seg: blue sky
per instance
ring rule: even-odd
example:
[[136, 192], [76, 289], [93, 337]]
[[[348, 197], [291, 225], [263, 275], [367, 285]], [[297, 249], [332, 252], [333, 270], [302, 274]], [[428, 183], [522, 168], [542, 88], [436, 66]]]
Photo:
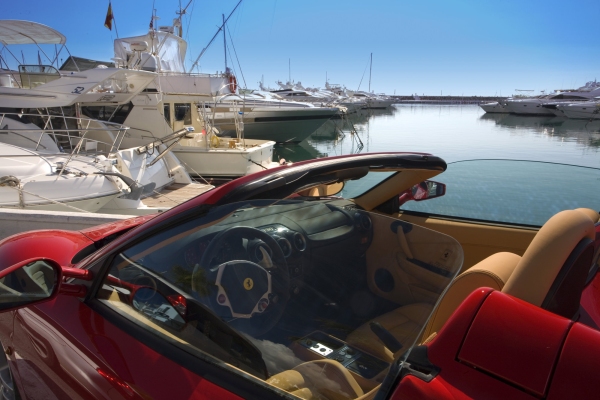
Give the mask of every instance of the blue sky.
[[[550, 90], [577, 87], [600, 76], [600, 0], [572, 0], [568, 2], [555, 0], [462, 0], [458, 1], [428, 0], [413, 1], [399, 0], [244, 0], [228, 23], [229, 29], [247, 86], [254, 89], [262, 76], [268, 86], [275, 87], [275, 80], [287, 81], [291, 65], [291, 78], [308, 86], [324, 86], [326, 75], [331, 83], [338, 83], [353, 89], [367, 90], [369, 82], [369, 56], [373, 53], [371, 90], [390, 94], [467, 95], [511, 95], [518, 89]], [[45, 24], [63, 33], [72, 55], [108, 61], [113, 55], [112, 41], [116, 36], [115, 27], [111, 32], [103, 26], [109, 0], [84, 1], [66, 0], [51, 2], [36, 0], [10, 2], [3, 6], [3, 19], [25, 19]], [[222, 14], [228, 15], [239, 0], [194, 0], [184, 18], [184, 37], [189, 43], [188, 57], [190, 65], [217, 30]], [[174, 0], [112, 0], [112, 6], [120, 38], [147, 32], [153, 6], [160, 17], [159, 25], [170, 24], [181, 2]], [[224, 69], [222, 35], [213, 43], [200, 62], [200, 72], [213, 72]], [[25, 53], [27, 62], [37, 63], [37, 53]], [[235, 62], [235, 69], [240, 79], [240, 68]], [[190, 0], [180, 0], [184, 7]]]

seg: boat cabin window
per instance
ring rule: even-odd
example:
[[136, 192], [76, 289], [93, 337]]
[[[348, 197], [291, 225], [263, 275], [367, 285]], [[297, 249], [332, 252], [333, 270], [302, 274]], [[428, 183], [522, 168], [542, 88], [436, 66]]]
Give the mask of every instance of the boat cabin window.
[[171, 118], [170, 105], [171, 104], [168, 103], [164, 104], [164, 111], [163, 113], [165, 120], [170, 127], [171, 125]]
[[19, 65], [19, 70], [21, 82], [23, 88], [34, 88], [36, 87], [60, 78], [60, 74], [55, 67], [46, 65]]
[[589, 98], [587, 97], [576, 95], [563, 94], [559, 94], [559, 95], [552, 97], [552, 99], [556, 99], [573, 100], [589, 100]]
[[191, 104], [187, 103], [174, 103], [174, 121], [183, 121], [184, 125], [189, 125], [192, 123], [191, 116]]
[[113, 105], [93, 106], [86, 106], [82, 107], [82, 111], [84, 115], [90, 118], [121, 124], [123, 124], [133, 108], [132, 102], [125, 104], [117, 106]]

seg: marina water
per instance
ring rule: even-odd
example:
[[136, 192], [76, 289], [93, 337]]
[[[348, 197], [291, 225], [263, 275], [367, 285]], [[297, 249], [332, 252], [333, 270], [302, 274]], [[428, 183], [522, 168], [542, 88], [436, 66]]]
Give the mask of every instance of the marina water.
[[319, 157], [371, 152], [392, 151], [425, 152], [438, 156], [449, 162], [476, 159], [509, 159], [542, 161], [600, 168], [600, 120], [593, 121], [570, 119], [551, 116], [522, 116], [507, 114], [486, 114], [478, 105], [439, 105], [397, 104], [386, 110], [364, 110], [345, 119], [330, 120], [302, 144], [278, 146], [275, 151], [275, 158], [284, 158], [288, 161], [299, 161]]

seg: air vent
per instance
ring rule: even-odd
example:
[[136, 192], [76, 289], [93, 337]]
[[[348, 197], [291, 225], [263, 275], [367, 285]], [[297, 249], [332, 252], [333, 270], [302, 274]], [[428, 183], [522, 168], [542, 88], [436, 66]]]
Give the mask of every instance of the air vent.
[[301, 252], [305, 250], [306, 248], [306, 240], [302, 234], [298, 232], [296, 232], [293, 237], [293, 240], [294, 246], [297, 250]]
[[292, 252], [292, 248], [291, 244], [287, 239], [282, 237], [275, 238], [277, 243], [281, 249], [283, 253], [285, 258], [289, 257], [290, 256]]

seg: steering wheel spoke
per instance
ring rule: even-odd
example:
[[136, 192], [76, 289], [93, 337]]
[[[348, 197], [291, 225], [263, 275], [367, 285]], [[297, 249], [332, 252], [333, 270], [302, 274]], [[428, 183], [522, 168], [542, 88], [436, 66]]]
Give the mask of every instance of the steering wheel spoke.
[[[208, 302], [218, 315], [230, 314], [236, 321], [241, 330], [251, 334], [258, 335], [265, 333], [269, 330], [278, 322], [282, 315], [290, 295], [290, 276], [283, 252], [275, 240], [267, 234], [255, 228], [240, 226], [236, 226], [223, 231], [216, 235], [206, 249], [199, 263], [195, 266], [192, 276], [192, 283], [196, 274], [207, 273], [209, 277], [208, 281], [212, 283], [207, 298]], [[254, 244], [251, 251], [246, 251], [248, 260], [239, 259], [223, 262], [215, 266], [211, 264], [224, 245], [231, 240], [238, 240], [245, 239]]]

